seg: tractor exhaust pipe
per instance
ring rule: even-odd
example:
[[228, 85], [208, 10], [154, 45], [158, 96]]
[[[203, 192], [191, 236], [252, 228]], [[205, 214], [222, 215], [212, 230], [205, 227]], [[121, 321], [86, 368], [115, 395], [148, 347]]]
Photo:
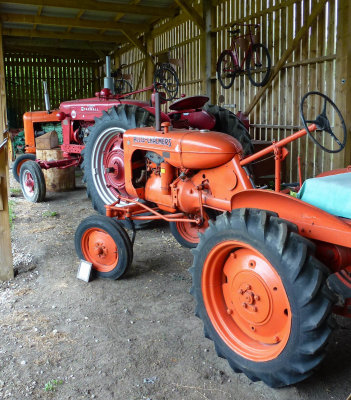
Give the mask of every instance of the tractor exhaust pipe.
[[104, 79], [104, 88], [106, 88], [110, 89], [112, 94], [114, 94], [114, 81], [112, 77], [111, 76], [111, 61], [110, 56], [106, 56], [106, 75]]
[[47, 88], [47, 82], [45, 81], [43, 81], [44, 95], [45, 107], [48, 114], [52, 113], [51, 112], [51, 109], [50, 100]]
[[155, 97], [155, 127], [156, 131], [161, 131], [161, 110], [160, 99], [160, 95], [157, 91], [154, 95]]

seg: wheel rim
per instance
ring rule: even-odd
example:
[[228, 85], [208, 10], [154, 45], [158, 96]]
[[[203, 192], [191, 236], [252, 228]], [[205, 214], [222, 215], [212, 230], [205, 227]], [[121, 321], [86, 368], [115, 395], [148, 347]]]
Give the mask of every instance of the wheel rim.
[[203, 233], [208, 226], [208, 222], [206, 219], [201, 227], [194, 223], [184, 222], [176, 222], [176, 225], [178, 233], [180, 234], [182, 238], [191, 243], [199, 243], [199, 240], [198, 233]]
[[27, 197], [33, 197], [35, 189], [35, 182], [33, 177], [30, 171], [26, 170], [25, 170], [23, 174], [22, 182], [23, 184], [22, 186]]
[[202, 274], [202, 290], [204, 302], [209, 318], [222, 340], [235, 352], [247, 359], [262, 362], [276, 358], [285, 347], [290, 334], [291, 322], [291, 313], [290, 304], [282, 282], [277, 272], [264, 256], [248, 244], [235, 241], [225, 241], [212, 248], [205, 261]]
[[124, 165], [124, 153], [122, 145], [123, 143], [122, 135], [126, 131], [120, 128], [114, 127], [103, 131], [97, 139], [93, 146], [91, 163], [92, 169], [92, 177], [94, 184], [99, 196], [105, 204], [110, 204], [114, 202], [119, 192], [123, 195], [129, 197], [125, 190]]
[[85, 259], [93, 264], [94, 269], [100, 272], [109, 272], [113, 270], [117, 265], [119, 256], [117, 247], [112, 237], [105, 231], [101, 229], [95, 228], [91, 228], [84, 232], [81, 241], [81, 247], [83, 255]]

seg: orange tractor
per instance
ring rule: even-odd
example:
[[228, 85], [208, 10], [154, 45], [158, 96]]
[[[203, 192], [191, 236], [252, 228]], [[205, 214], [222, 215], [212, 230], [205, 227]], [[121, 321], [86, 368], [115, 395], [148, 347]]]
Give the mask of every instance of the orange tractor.
[[[343, 204], [332, 200], [334, 211], [329, 211], [330, 204], [323, 204], [324, 195], [321, 191], [308, 203], [301, 194], [307, 197], [309, 185], [302, 187], [296, 197], [281, 189], [280, 166], [288, 151], [284, 146], [307, 134], [327, 151], [334, 153], [343, 149], [346, 141], [346, 128], [339, 110], [329, 98], [317, 92], [309, 92], [302, 100], [300, 110], [305, 128], [255, 154], [244, 157], [241, 144], [234, 138], [223, 133], [171, 129], [166, 121], [161, 126], [131, 129], [125, 132], [123, 138], [126, 196], [117, 194], [115, 203], [106, 206], [106, 216], [96, 215], [84, 219], [76, 230], [75, 243], [78, 257], [91, 263], [98, 276], [114, 279], [122, 277], [132, 262], [135, 230], [131, 239], [119, 221], [126, 220], [133, 227], [135, 221], [164, 219], [170, 223], [173, 234], [184, 246], [193, 247], [194, 261], [190, 270], [193, 282], [191, 292], [196, 302], [196, 315], [203, 321], [205, 336], [214, 341], [218, 355], [227, 359], [234, 371], [245, 373], [252, 381], [263, 380], [268, 386], [277, 387], [293, 384], [308, 377], [324, 358], [327, 342], [332, 331], [331, 314], [335, 312], [351, 317], [351, 214], [344, 215]], [[271, 152], [275, 155], [275, 191], [256, 187], [248, 170], [248, 165]], [[322, 109], [317, 118], [307, 118], [306, 105], [311, 96], [318, 96]], [[329, 175], [328, 192], [331, 197], [334, 191]], [[313, 178], [322, 187], [325, 178]], [[320, 135], [324, 132], [322, 143], [314, 135]], [[344, 179], [350, 179], [348, 174], [338, 174]]]

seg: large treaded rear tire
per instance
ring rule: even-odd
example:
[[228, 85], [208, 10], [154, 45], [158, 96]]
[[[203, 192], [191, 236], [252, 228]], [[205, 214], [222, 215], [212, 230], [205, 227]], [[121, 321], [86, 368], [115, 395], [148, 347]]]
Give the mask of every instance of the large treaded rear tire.
[[[84, 175], [83, 179], [86, 183], [87, 189], [87, 195], [91, 199], [94, 209], [104, 216], [105, 212], [105, 204], [111, 204], [117, 199], [115, 194], [119, 191], [113, 186], [107, 187], [105, 168], [103, 164], [104, 154], [105, 152], [115, 153], [115, 159], [120, 162], [120, 166], [124, 171], [123, 150], [122, 144], [119, 148], [111, 146], [111, 151], [108, 144], [118, 137], [122, 138], [123, 134], [126, 130], [138, 127], [152, 126], [154, 122], [154, 116], [143, 108], [128, 104], [123, 105], [115, 106], [106, 112], [104, 111], [100, 118], [95, 118], [95, 124], [89, 128], [89, 134], [85, 139], [85, 148], [82, 153], [84, 158], [82, 165], [84, 171]], [[147, 221], [135, 221], [135, 225], [139, 228], [148, 223]], [[121, 185], [119, 189], [123, 188], [124, 180], [124, 173], [122, 173], [119, 183]], [[121, 194], [127, 196], [126, 192]]]
[[206, 111], [216, 117], [216, 125], [212, 130], [225, 133], [237, 139], [241, 144], [243, 148], [244, 154], [246, 156], [253, 154], [254, 151], [250, 135], [244, 125], [236, 115], [230, 111], [220, 106], [207, 104], [202, 108]]
[[[332, 297], [325, 284], [327, 268], [313, 256], [314, 246], [311, 242], [294, 232], [294, 225], [262, 210], [238, 209], [218, 217], [201, 236], [199, 245], [193, 250], [194, 260], [191, 270], [193, 282], [191, 291], [196, 301], [196, 315], [203, 321], [205, 336], [213, 341], [218, 355], [227, 359], [234, 372], [243, 372], [253, 381], [261, 380], [271, 387], [280, 387], [296, 383], [308, 377], [324, 358], [327, 342], [331, 332], [330, 317], [332, 306]], [[244, 303], [234, 299], [249, 299]], [[262, 320], [257, 318], [264, 316]]]

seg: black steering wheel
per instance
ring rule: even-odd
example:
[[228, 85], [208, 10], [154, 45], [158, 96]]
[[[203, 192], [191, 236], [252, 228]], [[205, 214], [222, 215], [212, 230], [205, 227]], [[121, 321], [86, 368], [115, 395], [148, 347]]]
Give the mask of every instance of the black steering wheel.
[[[323, 94], [316, 91], [312, 91], [305, 94], [302, 99], [300, 105], [300, 116], [302, 120], [304, 126], [310, 138], [323, 150], [329, 153], [337, 153], [344, 149], [346, 142], [347, 132], [344, 120], [342, 115], [340, 111], [335, 104], [330, 98]], [[315, 95], [322, 97], [324, 100], [323, 109], [321, 113], [317, 116], [315, 120], [306, 120], [303, 110], [303, 108], [305, 101], [308, 97]], [[314, 124], [317, 126], [317, 130], [320, 130], [328, 133], [333, 140], [338, 146], [336, 149], [330, 149], [326, 147], [318, 141], [314, 135], [308, 129], [308, 124]], [[331, 104], [331, 111], [334, 111], [338, 116], [341, 124], [342, 132], [339, 136], [342, 136], [342, 140], [334, 133], [333, 128], [330, 124], [327, 114], [327, 103]]]

